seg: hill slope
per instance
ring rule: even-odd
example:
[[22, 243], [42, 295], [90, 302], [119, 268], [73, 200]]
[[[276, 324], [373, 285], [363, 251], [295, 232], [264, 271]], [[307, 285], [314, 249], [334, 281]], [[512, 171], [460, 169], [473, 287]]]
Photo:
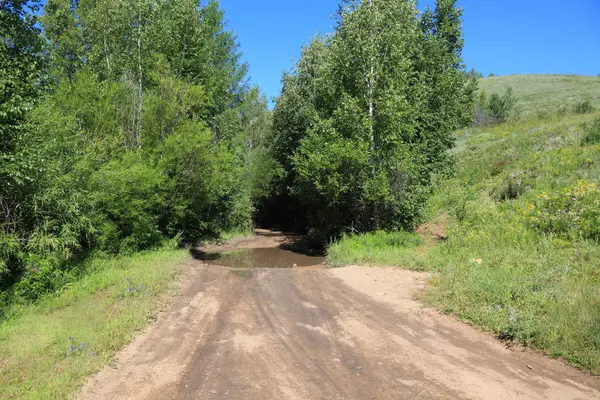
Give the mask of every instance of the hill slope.
[[[502, 338], [544, 350], [550, 355], [568, 359], [572, 364], [600, 373], [600, 176], [600, 114], [550, 114], [538, 119], [535, 114], [522, 120], [492, 127], [469, 128], [457, 133], [457, 164], [454, 176], [440, 184], [430, 202], [430, 220], [418, 231], [421, 237], [408, 233], [378, 233], [347, 238], [331, 246], [328, 257], [333, 264], [364, 263], [395, 265], [436, 271], [426, 298], [431, 304], [498, 335]], [[561, 104], [553, 97], [575, 98], [584, 92], [582, 80], [556, 77], [534, 77], [496, 78], [484, 81], [484, 88], [500, 87], [511, 82], [517, 95], [528, 111]], [[532, 82], [529, 86], [517, 82]]]
[[485, 90], [488, 95], [495, 93], [502, 93], [506, 87], [512, 87], [516, 96], [520, 101], [524, 115], [530, 114], [540, 111], [552, 112], [556, 111], [562, 106], [572, 109], [579, 102], [588, 98], [594, 107], [600, 107], [600, 77], [572, 75], [508, 75], [480, 79], [479, 84], [481, 90]]

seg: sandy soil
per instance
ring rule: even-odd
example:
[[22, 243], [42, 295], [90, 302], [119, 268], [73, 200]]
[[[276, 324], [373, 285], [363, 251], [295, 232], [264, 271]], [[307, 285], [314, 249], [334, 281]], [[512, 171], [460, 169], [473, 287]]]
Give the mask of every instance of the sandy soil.
[[[352, 267], [328, 270], [321, 268], [273, 269], [257, 269], [248, 274], [237, 274], [230, 269], [212, 266], [196, 261], [189, 264], [179, 297], [168, 311], [118, 355], [117, 362], [90, 379], [77, 397], [84, 399], [485, 399], [600, 399], [600, 380], [563, 364], [531, 352], [510, 350], [491, 337], [455, 320], [423, 307], [413, 298], [425, 285], [428, 275], [395, 269]], [[239, 241], [236, 246], [247, 248], [276, 246], [286, 241], [284, 237], [263, 236], [251, 240]]]

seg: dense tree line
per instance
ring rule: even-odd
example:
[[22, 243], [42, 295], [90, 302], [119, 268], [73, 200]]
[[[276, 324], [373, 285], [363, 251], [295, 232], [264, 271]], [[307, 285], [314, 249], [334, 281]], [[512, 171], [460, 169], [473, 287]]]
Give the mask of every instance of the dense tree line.
[[435, 9], [419, 14], [415, 2], [394, 0], [345, 0], [341, 4], [335, 31], [331, 36], [317, 36], [304, 49], [295, 69], [283, 76], [283, 88], [274, 111], [274, 157], [285, 170], [266, 204], [278, 211], [288, 224], [304, 227], [322, 234], [332, 235], [351, 230], [362, 232], [378, 229], [412, 229], [422, 216], [424, 205], [431, 191], [433, 176], [450, 171], [453, 162], [448, 151], [453, 145], [452, 131], [471, 122], [473, 111], [473, 98], [477, 77], [466, 80], [461, 57], [463, 45], [460, 10], [453, 0], [437, 0]]
[[420, 219], [435, 176], [451, 171], [452, 131], [471, 121], [476, 77], [465, 74], [461, 58], [462, 46], [461, 12], [452, 0], [438, 0], [435, 9], [419, 13], [413, 0], [342, 0], [333, 34], [314, 38], [304, 49], [295, 69], [283, 76], [283, 89], [272, 114], [258, 88], [250, 87], [234, 34], [226, 29], [224, 15], [216, 1], [178, 0], [47, 0], [42, 7], [40, 1], [0, 0], [0, 284], [27, 298], [55, 290], [75, 276], [72, 266], [91, 252], [114, 254], [152, 248], [165, 242], [192, 243], [225, 230], [249, 227], [258, 207], [258, 220], [324, 235], [379, 229], [411, 229]]
[[16, 289], [30, 298], [54, 289], [72, 277], [71, 265], [91, 251], [113, 254], [151, 248], [168, 239], [189, 243], [225, 230], [250, 226], [254, 200], [264, 195], [274, 168], [267, 147], [271, 118], [264, 95], [247, 84], [246, 64], [242, 64], [235, 36], [225, 28], [224, 14], [215, 0], [202, 4], [195, 0], [48, 0], [41, 11], [41, 3], [22, 0], [1, 0], [0, 5], [0, 259], [0, 285], [5, 287], [21, 279]]

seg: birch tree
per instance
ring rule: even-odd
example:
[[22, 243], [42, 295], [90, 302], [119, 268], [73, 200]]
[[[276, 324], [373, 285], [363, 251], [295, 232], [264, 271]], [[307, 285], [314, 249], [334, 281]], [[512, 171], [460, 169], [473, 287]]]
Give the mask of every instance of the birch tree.
[[[298, 201], [297, 209], [305, 213], [308, 227], [328, 235], [346, 231], [367, 231], [375, 229], [411, 229], [418, 223], [431, 188], [432, 175], [448, 170], [452, 164], [447, 151], [453, 146], [452, 131], [466, 122], [472, 100], [472, 85], [466, 88], [462, 76], [462, 34], [460, 12], [453, 0], [438, 0], [435, 10], [419, 15], [415, 2], [408, 0], [345, 0], [340, 4], [337, 26], [330, 40], [321, 42], [325, 46], [319, 58], [312, 57], [312, 52], [304, 52], [296, 70], [284, 77], [284, 88], [275, 108], [275, 136], [280, 144], [278, 160], [291, 160], [288, 177], [288, 193]], [[309, 71], [315, 71], [312, 75], [301, 67], [308, 62], [315, 64]], [[319, 48], [314, 42], [308, 49]], [[297, 108], [308, 112], [299, 113]]]

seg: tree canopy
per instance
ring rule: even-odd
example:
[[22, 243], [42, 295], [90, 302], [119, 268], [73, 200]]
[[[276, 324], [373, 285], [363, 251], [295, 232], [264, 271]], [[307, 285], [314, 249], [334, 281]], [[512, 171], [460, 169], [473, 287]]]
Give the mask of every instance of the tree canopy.
[[274, 113], [274, 156], [285, 169], [279, 200], [288, 202], [293, 198], [299, 212], [306, 216], [303, 222], [310, 229], [330, 235], [350, 230], [365, 231], [376, 229], [411, 229], [420, 219], [423, 207], [431, 189], [433, 175], [447, 172], [452, 164], [448, 151], [453, 145], [452, 131], [471, 120], [476, 79], [465, 82], [461, 54], [463, 45], [460, 10], [452, 0], [438, 0], [435, 8], [420, 15], [414, 2], [392, 0], [342, 1], [335, 32], [327, 37], [318, 36], [305, 47], [294, 70], [284, 75], [282, 93], [277, 101]]
[[20, 279], [15, 289], [32, 298], [57, 288], [58, 276], [74, 276], [77, 260], [91, 252], [114, 254], [152, 248], [170, 239], [186, 244], [227, 230], [250, 227], [255, 199], [264, 195], [275, 167], [267, 150], [271, 119], [266, 100], [259, 90], [248, 85], [246, 65], [242, 61], [236, 36], [225, 27], [224, 13], [215, 0], [203, 4], [195, 0], [48, 0], [39, 14], [40, 3], [20, 1], [0, 1], [0, 132], [1, 138], [0, 163], [0, 285], [6, 286]]
[[49, 0], [45, 1], [3, 0], [0, 9], [0, 285], [28, 300], [55, 290], [76, 277], [80, 260], [91, 254], [118, 254], [153, 248], [166, 242], [193, 243], [231, 229], [246, 229], [255, 223], [269, 223], [324, 235], [380, 229], [412, 229], [419, 220], [436, 176], [451, 171], [452, 132], [471, 118], [476, 76], [466, 80], [462, 58], [461, 11], [452, 0], [437, 0], [435, 8], [420, 14], [413, 0], [342, 0], [333, 34], [315, 37], [304, 49], [295, 68], [282, 76], [283, 87], [272, 114], [259, 88], [250, 86], [235, 34], [227, 29], [224, 13], [217, 1], [174, 0]]

